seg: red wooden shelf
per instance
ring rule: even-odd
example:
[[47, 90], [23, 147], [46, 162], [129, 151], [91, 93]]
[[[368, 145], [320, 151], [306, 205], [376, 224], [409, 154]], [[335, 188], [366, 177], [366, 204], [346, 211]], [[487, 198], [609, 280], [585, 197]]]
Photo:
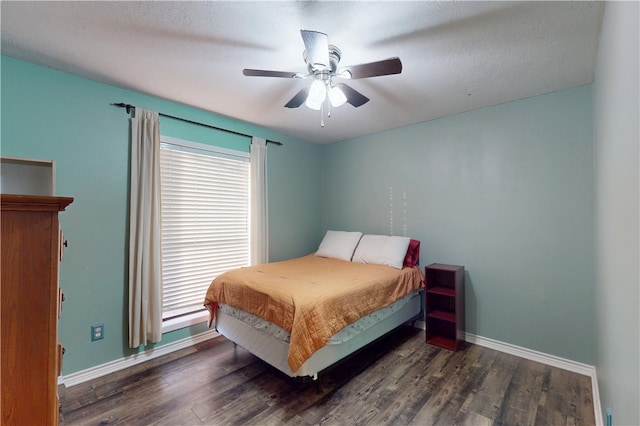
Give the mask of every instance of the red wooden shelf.
[[449, 350], [456, 351], [457, 347], [456, 339], [453, 339], [441, 336], [435, 336], [427, 339], [427, 343], [444, 348]]
[[430, 288], [426, 291], [429, 293], [438, 294], [448, 296], [455, 296], [455, 290], [454, 288], [442, 287], [432, 287], [434, 288]]
[[434, 318], [446, 321], [455, 323], [456, 322], [456, 318], [455, 313], [451, 312], [443, 311], [439, 310], [435, 310], [427, 313], [427, 317], [432, 318]]
[[456, 351], [464, 347], [465, 331], [464, 275], [464, 266], [440, 264], [434, 263], [425, 268], [426, 287], [425, 296], [426, 330], [426, 342], [450, 350]]

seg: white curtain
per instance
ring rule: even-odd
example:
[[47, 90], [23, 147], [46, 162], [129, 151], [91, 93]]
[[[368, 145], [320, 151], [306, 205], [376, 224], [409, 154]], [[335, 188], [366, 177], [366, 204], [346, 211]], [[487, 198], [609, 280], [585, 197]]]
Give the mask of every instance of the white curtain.
[[129, 284], [129, 347], [134, 348], [147, 344], [147, 341], [156, 342], [160, 341], [162, 334], [162, 283], [161, 230], [160, 154], [160, 134], [158, 113], [142, 109], [135, 108], [135, 117], [131, 119], [131, 161], [130, 199]]
[[267, 166], [267, 153], [266, 140], [261, 138], [253, 137], [250, 149], [251, 191], [251, 263], [254, 265], [268, 262], [269, 258], [268, 239]]

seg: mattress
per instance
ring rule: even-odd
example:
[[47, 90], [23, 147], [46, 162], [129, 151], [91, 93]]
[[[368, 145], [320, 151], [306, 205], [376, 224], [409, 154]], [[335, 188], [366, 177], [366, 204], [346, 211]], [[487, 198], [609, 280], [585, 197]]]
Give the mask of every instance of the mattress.
[[215, 323], [216, 328], [220, 334], [249, 351], [259, 358], [291, 377], [311, 376], [314, 380], [318, 377], [318, 373], [354, 352], [405, 323], [418, 318], [421, 312], [421, 291], [414, 291], [388, 306], [365, 316], [341, 330], [330, 338], [326, 345], [318, 350], [296, 371], [292, 371], [287, 361], [290, 334], [277, 325], [236, 308], [221, 305]]
[[312, 254], [304, 257], [233, 270], [216, 277], [211, 284], [205, 297], [205, 305], [209, 311], [211, 320], [215, 319], [219, 305], [224, 304], [238, 308], [278, 325], [291, 333], [287, 360], [293, 372], [297, 369], [319, 349], [325, 346], [330, 338], [341, 330], [365, 316], [389, 305], [424, 286], [423, 276], [419, 267], [406, 267], [400, 270], [386, 265], [366, 264], [316, 256]]

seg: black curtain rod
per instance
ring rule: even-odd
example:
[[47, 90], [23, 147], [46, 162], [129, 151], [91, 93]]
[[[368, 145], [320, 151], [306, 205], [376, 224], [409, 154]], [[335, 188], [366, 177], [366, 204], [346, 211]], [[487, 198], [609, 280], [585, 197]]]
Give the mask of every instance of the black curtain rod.
[[[250, 135], [225, 129], [202, 123], [169, 115], [161, 113], [158, 113], [160, 116], [184, 122], [220, 131], [245, 137], [252, 138], [252, 135]], [[111, 103], [111, 105], [122, 108], [125, 108], [128, 115], [131, 111], [131, 109], [135, 109], [136, 107], [132, 105], [123, 103]], [[279, 146], [283, 145], [281, 142], [269, 140], [265, 140], [267, 144], [271, 143]]]

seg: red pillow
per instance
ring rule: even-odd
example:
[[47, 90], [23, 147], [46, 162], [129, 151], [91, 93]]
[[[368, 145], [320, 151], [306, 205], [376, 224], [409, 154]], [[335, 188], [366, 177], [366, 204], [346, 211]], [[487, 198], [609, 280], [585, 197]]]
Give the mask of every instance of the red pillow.
[[408, 247], [406, 255], [404, 261], [404, 267], [412, 267], [419, 263], [420, 245], [420, 241], [418, 240], [411, 239]]

